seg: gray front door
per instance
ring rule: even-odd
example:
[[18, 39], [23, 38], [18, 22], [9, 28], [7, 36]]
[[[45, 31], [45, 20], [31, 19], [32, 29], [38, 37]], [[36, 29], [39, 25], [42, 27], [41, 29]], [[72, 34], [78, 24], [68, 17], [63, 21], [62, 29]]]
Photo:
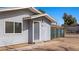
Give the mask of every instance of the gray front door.
[[39, 28], [40, 30], [39, 26], [39, 22], [34, 22], [34, 41], [40, 40], [39, 39]]

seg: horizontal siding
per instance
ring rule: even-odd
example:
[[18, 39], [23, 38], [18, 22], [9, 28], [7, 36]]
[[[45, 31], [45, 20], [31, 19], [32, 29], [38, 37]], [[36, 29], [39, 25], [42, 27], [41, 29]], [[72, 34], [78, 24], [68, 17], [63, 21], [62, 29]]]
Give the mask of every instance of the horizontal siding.
[[4, 21], [2, 20], [0, 20], [0, 36], [2, 36], [4, 32]]
[[41, 40], [48, 41], [46, 40], [50, 40], [50, 36], [51, 38], [50, 33], [50, 25], [44, 20], [42, 24], [41, 22]]
[[24, 24], [25, 25], [23, 29], [25, 29], [21, 32], [23, 33], [5, 33], [5, 22], [8, 21], [17, 22], [21, 22], [23, 24], [23, 17], [27, 17], [31, 15], [33, 13], [26, 11], [28, 10], [24, 11], [16, 11], [18, 12], [15, 11], [11, 12], [7, 13], [9, 12], [1, 13], [0, 14], [0, 46], [13, 45], [15, 44], [26, 43], [28, 42], [28, 29], [26, 27], [28, 26], [27, 22], [25, 23]]
[[[50, 23], [46, 18], [42, 17], [43, 18], [38, 18], [34, 19], [34, 21], [39, 21], [41, 26], [40, 31], [41, 32], [40, 35], [40, 40], [38, 41], [46, 41], [51, 39], [50, 33], [51, 35], [50, 30], [51, 30], [50, 27], [51, 26]], [[39, 20], [37, 20], [37, 19], [38, 19]]]

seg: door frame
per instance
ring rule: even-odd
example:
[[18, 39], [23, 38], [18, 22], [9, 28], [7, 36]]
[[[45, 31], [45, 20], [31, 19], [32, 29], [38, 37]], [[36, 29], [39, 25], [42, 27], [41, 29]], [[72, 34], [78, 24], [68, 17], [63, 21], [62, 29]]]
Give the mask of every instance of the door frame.
[[[33, 21], [32, 28], [33, 32], [32, 30], [33, 34], [33, 42], [39, 42], [41, 38], [41, 22], [39, 21]], [[38, 22], [39, 24], [39, 39], [37, 40], [34, 39], [34, 22]]]

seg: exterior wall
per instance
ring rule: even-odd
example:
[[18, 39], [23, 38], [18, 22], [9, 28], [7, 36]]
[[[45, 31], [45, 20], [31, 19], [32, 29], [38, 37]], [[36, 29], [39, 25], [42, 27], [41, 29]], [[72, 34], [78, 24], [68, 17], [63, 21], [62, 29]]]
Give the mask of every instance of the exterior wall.
[[0, 20], [0, 38], [3, 34], [4, 30], [4, 21], [2, 20]]
[[[31, 15], [32, 13], [30, 11], [26, 10], [20, 10], [16, 11], [4, 12], [0, 13], [0, 46], [12, 45], [15, 44], [24, 43], [28, 42], [28, 27], [26, 26], [28, 26], [27, 22], [23, 23], [23, 17], [26, 17]], [[22, 29], [23, 30], [22, 33], [5, 33], [5, 22], [9, 21], [7, 22], [11, 21], [9, 22], [21, 22], [22, 24], [23, 25], [24, 25]]]
[[51, 39], [51, 26], [49, 22], [48, 22], [46, 18], [42, 18], [44, 19], [42, 23], [41, 24], [41, 40], [42, 40], [46, 41]]
[[[23, 43], [32, 42], [33, 38], [33, 26], [32, 28], [33, 24], [31, 21], [23, 21], [23, 17], [27, 17], [33, 14], [33, 13], [27, 10], [17, 10], [19, 11], [15, 11], [1, 12], [0, 15], [0, 47], [3, 46], [11, 45]], [[50, 23], [46, 18], [42, 17], [41, 18], [33, 19], [33, 21], [39, 21], [40, 23], [40, 40], [38, 41], [45, 41], [50, 40], [50, 36], [51, 38], [50, 33], [50, 29], [51, 31], [50, 27]], [[18, 22], [22, 23], [22, 27], [23, 25], [22, 30], [23, 30], [22, 33], [5, 33], [5, 22]]]
[[28, 43], [33, 43], [33, 20], [28, 20], [29, 25], [28, 26]]
[[46, 41], [51, 39], [51, 34], [50, 30], [51, 30], [50, 26], [51, 24], [50, 23], [46, 18], [43, 17], [39, 18], [37, 19], [39, 20], [35, 19], [32, 21], [39, 21], [40, 23], [40, 40], [38, 41]]

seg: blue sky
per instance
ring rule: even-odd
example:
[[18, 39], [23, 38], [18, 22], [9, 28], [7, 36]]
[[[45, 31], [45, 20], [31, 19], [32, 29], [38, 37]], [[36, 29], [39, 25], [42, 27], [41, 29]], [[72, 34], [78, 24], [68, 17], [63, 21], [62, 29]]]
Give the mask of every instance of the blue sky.
[[58, 24], [59, 25], [60, 25], [64, 23], [62, 18], [64, 13], [70, 14], [71, 15], [75, 17], [76, 17], [78, 24], [79, 22], [79, 7], [35, 7], [38, 9], [44, 10], [46, 13], [50, 15], [50, 16], [55, 18]]

